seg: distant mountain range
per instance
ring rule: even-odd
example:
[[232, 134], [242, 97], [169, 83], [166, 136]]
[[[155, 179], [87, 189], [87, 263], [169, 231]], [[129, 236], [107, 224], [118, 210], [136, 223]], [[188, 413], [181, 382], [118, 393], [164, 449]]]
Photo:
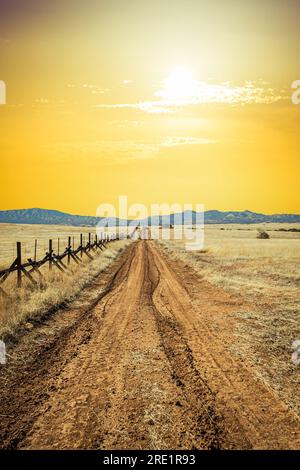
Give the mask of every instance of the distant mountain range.
[[102, 219], [92, 216], [87, 216], [75, 215], [55, 210], [42, 209], [38, 208], [34, 208], [30, 209], [10, 210], [4, 211], [0, 211], [0, 223], [36, 224], [62, 225], [77, 226], [94, 226]]
[[[101, 218], [90, 216], [75, 215], [66, 213], [60, 211], [43, 209], [36, 208], [28, 209], [0, 211], [0, 223], [35, 224], [48, 224], [59, 225], [82, 226], [94, 226], [103, 219]], [[237, 211], [232, 211], [224, 212], [216, 210], [209, 210], [204, 213], [206, 224], [236, 224], [261, 223], [272, 222], [279, 223], [283, 222], [288, 223], [300, 223], [300, 214], [279, 214], [267, 215], [246, 210], [241, 212]], [[147, 219], [143, 219], [138, 222], [142, 225], [148, 222], [149, 225], [161, 226], [170, 224], [174, 225], [181, 224], [182, 217], [184, 217], [185, 224], [190, 225], [196, 222], [196, 212], [192, 211], [185, 211], [184, 213], [172, 214], [170, 216], [157, 216]], [[117, 225], [127, 225], [131, 221], [117, 219]], [[114, 219], [108, 219], [108, 226], [115, 226]]]

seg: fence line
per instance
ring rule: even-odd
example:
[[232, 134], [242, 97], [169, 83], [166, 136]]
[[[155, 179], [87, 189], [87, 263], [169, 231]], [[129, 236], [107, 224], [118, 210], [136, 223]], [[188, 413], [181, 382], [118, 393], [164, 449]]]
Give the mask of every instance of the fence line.
[[[34, 259], [28, 257], [27, 262], [22, 263], [22, 242], [16, 242], [16, 257], [12, 264], [7, 268], [0, 271], [0, 285], [6, 280], [11, 273], [17, 272], [17, 287], [20, 288], [22, 287], [23, 278], [26, 277], [32, 284], [37, 285], [38, 283], [32, 274], [37, 274], [40, 280], [44, 278], [40, 269], [43, 265], [48, 264], [49, 270], [56, 268], [62, 272], [67, 271], [72, 260], [78, 265], [82, 262], [83, 255], [86, 255], [91, 261], [93, 258], [92, 252], [96, 252], [99, 248], [102, 252], [110, 242], [121, 239], [119, 235], [113, 234], [108, 235], [103, 238], [99, 239], [96, 234], [93, 240], [92, 233], [88, 233], [88, 242], [85, 245], [85, 237], [80, 233], [80, 245], [75, 249], [74, 238], [68, 237], [68, 244], [64, 251], [60, 255], [60, 241], [58, 237], [57, 242], [57, 253], [54, 252], [52, 238], [48, 243], [48, 250], [45, 255], [41, 260], [36, 260], [37, 252], [37, 240], [35, 240]], [[7, 293], [0, 286], [0, 294], [5, 297], [9, 297]]]

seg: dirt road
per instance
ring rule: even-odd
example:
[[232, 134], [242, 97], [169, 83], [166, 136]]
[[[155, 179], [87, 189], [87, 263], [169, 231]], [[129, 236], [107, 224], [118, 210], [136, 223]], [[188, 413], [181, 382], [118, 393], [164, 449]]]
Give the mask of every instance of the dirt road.
[[171, 260], [152, 241], [138, 241], [131, 244], [103, 276], [81, 295], [72, 307], [53, 315], [22, 338], [12, 350], [9, 364], [1, 373], [1, 424], [0, 439], [4, 448], [34, 449], [196, 449], [232, 448], [245, 449], [259, 449], [300, 448], [300, 421], [257, 376], [254, 371], [231, 352], [232, 313], [241, 308], [248, 308], [240, 298], [236, 298], [199, 278], [189, 267]]

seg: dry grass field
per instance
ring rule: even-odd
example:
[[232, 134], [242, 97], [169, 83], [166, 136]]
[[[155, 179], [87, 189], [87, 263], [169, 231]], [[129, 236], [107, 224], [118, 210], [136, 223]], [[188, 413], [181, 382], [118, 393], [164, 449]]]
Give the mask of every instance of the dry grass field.
[[[102, 252], [98, 253], [92, 262], [84, 256], [82, 265], [78, 268], [76, 264], [72, 261], [70, 272], [63, 274], [55, 268], [50, 272], [47, 265], [40, 268], [44, 278], [38, 289], [25, 279], [21, 289], [16, 289], [16, 273], [12, 273], [5, 281], [2, 286], [7, 294], [12, 298], [7, 300], [0, 296], [0, 337], [14, 337], [21, 327], [32, 328], [31, 321], [39, 321], [39, 318], [50, 310], [56, 308], [64, 302], [68, 302], [78, 295], [80, 291], [88, 285], [95, 276], [96, 278], [128, 244], [127, 240], [116, 241]], [[60, 238], [61, 253], [67, 245], [68, 235], [73, 237], [76, 248], [79, 244], [80, 233], [86, 234], [86, 241], [89, 232], [95, 233], [94, 228], [83, 227], [70, 227], [39, 225], [0, 224], [0, 256], [2, 268], [8, 267], [16, 256], [15, 249], [16, 241], [22, 241], [23, 253], [23, 262], [29, 257], [33, 257], [34, 251], [34, 240], [38, 239], [37, 259], [41, 259], [47, 250], [49, 238], [53, 238], [54, 250], [56, 249], [54, 241]]]
[[87, 241], [88, 232], [95, 233], [95, 227], [80, 227], [53, 225], [12, 224], [0, 223], [0, 269], [8, 266], [16, 257], [16, 241], [22, 241], [23, 256], [25, 260], [30, 257], [33, 258], [35, 246], [35, 238], [38, 242], [37, 247], [37, 260], [43, 257], [48, 248], [48, 243], [49, 239], [53, 239], [53, 248], [56, 253], [57, 251], [59, 238], [60, 253], [67, 247], [68, 236], [71, 236], [74, 241], [75, 246], [79, 246], [80, 235], [82, 233]]
[[[246, 358], [256, 372], [267, 384], [278, 392], [289, 406], [300, 414], [299, 388], [300, 384], [299, 367], [292, 363], [291, 358], [293, 341], [300, 338], [300, 300], [299, 296], [300, 280], [300, 233], [279, 231], [278, 229], [300, 228], [300, 224], [257, 224], [253, 225], [209, 225], [205, 227], [205, 238], [203, 250], [196, 252], [187, 252], [184, 247], [184, 241], [160, 241], [166, 249], [176, 259], [182, 260], [196, 271], [202, 278], [247, 301], [247, 308], [235, 314], [235, 328], [234, 341], [230, 347], [236, 355]], [[260, 228], [267, 231], [271, 238], [266, 240], [257, 239], [257, 230]]]

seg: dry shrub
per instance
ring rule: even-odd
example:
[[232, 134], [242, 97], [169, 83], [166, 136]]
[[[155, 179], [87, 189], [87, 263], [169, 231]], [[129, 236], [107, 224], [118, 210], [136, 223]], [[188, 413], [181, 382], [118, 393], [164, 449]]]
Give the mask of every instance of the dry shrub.
[[260, 239], [269, 239], [270, 237], [270, 235], [266, 232], [260, 229], [261, 230], [258, 230], [257, 238]]

